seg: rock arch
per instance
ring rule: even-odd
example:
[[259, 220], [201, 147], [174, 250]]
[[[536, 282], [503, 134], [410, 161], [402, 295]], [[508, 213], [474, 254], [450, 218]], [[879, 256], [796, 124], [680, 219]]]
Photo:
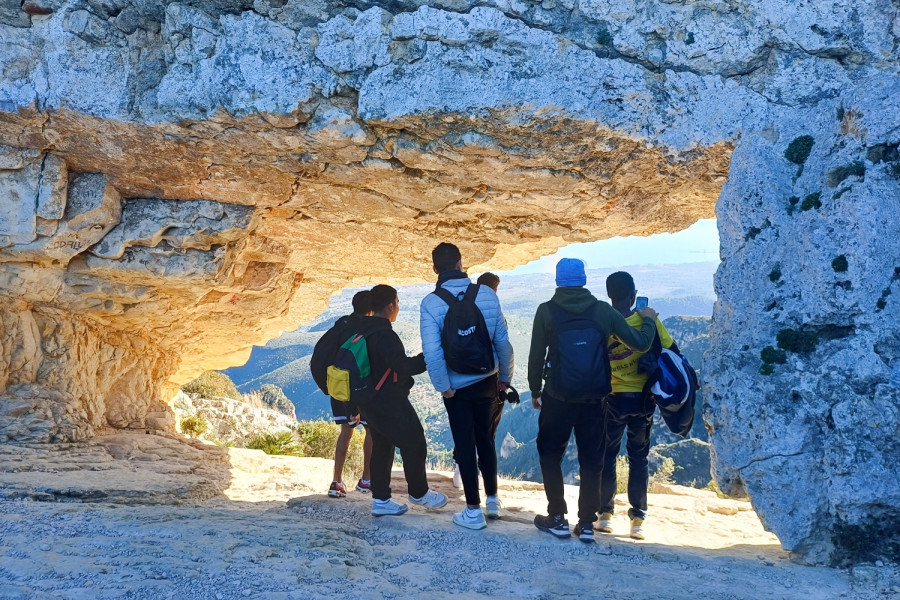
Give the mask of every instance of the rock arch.
[[898, 393], [886, 382], [900, 351], [893, 334], [900, 193], [897, 53], [900, 19], [895, 2], [880, 0], [852, 9], [834, 0], [785, 7], [741, 0], [629, 3], [595, 0], [390, 2], [378, 8], [361, 1], [245, 0], [152, 1], [29, 0], [19, 9], [0, 9], [0, 319], [0, 441], [82, 440], [100, 426], [165, 427], [165, 401], [173, 388], [202, 370], [237, 364], [257, 344], [317, 312], [336, 289], [375, 280], [414, 281], [427, 275], [425, 258], [435, 238], [456, 238], [472, 260], [500, 269], [577, 241], [678, 230], [716, 213], [723, 245], [706, 388], [717, 477], [725, 490], [748, 491], [763, 520], [791, 550], [820, 561], [842, 547], [831, 533], [899, 522], [900, 488], [891, 476], [900, 457]]

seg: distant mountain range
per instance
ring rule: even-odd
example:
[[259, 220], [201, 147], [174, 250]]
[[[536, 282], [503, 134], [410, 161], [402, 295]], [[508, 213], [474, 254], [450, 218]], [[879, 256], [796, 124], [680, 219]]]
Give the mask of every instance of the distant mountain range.
[[[330, 401], [317, 388], [309, 372], [309, 359], [315, 343], [337, 318], [352, 311], [351, 299], [356, 290], [347, 290], [332, 300], [331, 307], [312, 322], [269, 342], [266, 346], [254, 348], [246, 365], [225, 370], [241, 392], [248, 392], [270, 383], [281, 387], [296, 408], [297, 419], [330, 418]], [[518, 407], [507, 406], [497, 437], [498, 448], [508, 432], [520, 445], [500, 461], [501, 471], [539, 480], [539, 468], [536, 473], [537, 457], [533, 442], [537, 431], [537, 417], [530, 405], [527, 382], [527, 357], [534, 314], [538, 305], [551, 297], [555, 289], [553, 274], [501, 275], [499, 295], [515, 352], [515, 372], [513, 384], [522, 394], [522, 404]], [[695, 367], [701, 368], [709, 321], [714, 301], [713, 278], [718, 262], [703, 262], [672, 265], [646, 265], [623, 268], [634, 276], [639, 295], [646, 295]], [[430, 453], [436, 456], [446, 456], [453, 446], [441, 398], [425, 375], [418, 377], [410, 398], [425, 423]], [[411, 356], [421, 351], [418, 325], [420, 301], [435, 288], [432, 283], [398, 287], [401, 309], [395, 328]], [[605, 279], [614, 269], [597, 269], [587, 271], [587, 286], [599, 299], [606, 300]], [[656, 443], [676, 442], [676, 437], [657, 427], [655, 433]], [[706, 439], [702, 423], [697, 417], [694, 430], [695, 437]], [[667, 319], [674, 316], [703, 318]]]

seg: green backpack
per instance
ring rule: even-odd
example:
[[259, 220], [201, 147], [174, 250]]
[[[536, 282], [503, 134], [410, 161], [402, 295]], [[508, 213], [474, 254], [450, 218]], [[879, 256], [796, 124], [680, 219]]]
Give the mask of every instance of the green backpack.
[[377, 384], [373, 380], [365, 336], [360, 333], [354, 333], [339, 347], [331, 364], [327, 368], [327, 386], [328, 394], [337, 401], [348, 402], [355, 406], [363, 406], [372, 400], [376, 394], [380, 390], [390, 373], [390, 368], [386, 371]]

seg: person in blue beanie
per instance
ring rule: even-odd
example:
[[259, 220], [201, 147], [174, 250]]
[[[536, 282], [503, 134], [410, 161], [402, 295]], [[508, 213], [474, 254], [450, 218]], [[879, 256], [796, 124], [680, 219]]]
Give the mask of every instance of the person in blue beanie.
[[535, 314], [528, 365], [528, 379], [533, 407], [540, 411], [537, 447], [548, 506], [548, 514], [535, 516], [534, 526], [559, 538], [570, 538], [561, 462], [573, 430], [578, 451], [580, 478], [578, 517], [575, 533], [582, 542], [594, 542], [593, 527], [600, 504], [600, 485], [604, 440], [604, 414], [602, 402], [612, 389], [607, 344], [610, 335], [614, 335], [626, 346], [639, 351], [648, 351], [654, 339], [657, 313], [651, 307], [638, 312], [644, 320], [640, 328], [631, 327], [619, 312], [607, 303], [597, 299], [584, 287], [586, 283], [585, 264], [579, 259], [563, 258], [556, 266], [556, 291], [551, 300], [540, 305]]

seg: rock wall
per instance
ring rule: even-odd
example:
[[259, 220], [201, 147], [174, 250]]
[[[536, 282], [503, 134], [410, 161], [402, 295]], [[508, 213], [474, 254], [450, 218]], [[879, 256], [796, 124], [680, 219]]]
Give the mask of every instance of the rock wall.
[[[705, 359], [708, 406], [706, 417], [714, 450], [715, 471], [723, 490], [748, 493], [767, 527], [778, 533], [783, 544], [812, 560], [840, 559], [863, 539], [887, 554], [900, 529], [900, 489], [895, 478], [900, 449], [900, 381], [889, 382], [892, 371], [900, 373], [900, 349], [896, 324], [900, 313], [895, 296], [900, 278], [900, 127], [896, 82], [875, 81], [822, 105], [805, 120], [782, 128], [779, 137], [748, 134], [734, 152], [730, 176], [718, 204], [723, 260], [715, 280], [719, 299], [713, 316], [712, 346]], [[796, 165], [784, 156], [796, 139], [812, 142], [807, 159]]]
[[469, 265], [506, 268], [577, 241], [674, 231], [718, 213], [723, 247], [710, 367], [706, 369], [707, 414], [718, 480], [728, 490], [749, 492], [766, 524], [791, 548], [819, 561], [833, 549], [832, 524], [896, 523], [896, 485], [873, 486], [865, 476], [897, 462], [897, 397], [886, 383], [896, 352], [891, 341], [898, 165], [898, 6], [892, 1], [820, 0], [790, 5], [762, 0], [684, 0], [666, 3], [595, 0], [397, 0], [373, 6], [365, 0], [231, 0], [163, 1], [29, 0], [0, 7], [0, 260], [3, 361], [0, 370], [0, 438], [22, 440], [81, 440], [103, 425], [145, 427], [179, 385], [203, 370], [239, 363], [251, 347], [316, 314], [336, 289], [378, 281], [401, 283], [431, 278], [427, 257], [437, 239], [457, 240]]

